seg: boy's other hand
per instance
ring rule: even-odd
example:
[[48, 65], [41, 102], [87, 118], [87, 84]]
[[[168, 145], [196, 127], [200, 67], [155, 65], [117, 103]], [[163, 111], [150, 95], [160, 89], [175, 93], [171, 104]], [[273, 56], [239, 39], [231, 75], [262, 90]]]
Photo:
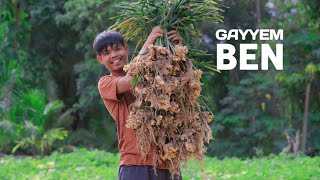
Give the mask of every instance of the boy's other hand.
[[173, 42], [177, 44], [182, 45], [183, 43], [183, 39], [181, 35], [175, 30], [171, 30], [173, 31], [169, 31], [168, 34], [168, 38]]

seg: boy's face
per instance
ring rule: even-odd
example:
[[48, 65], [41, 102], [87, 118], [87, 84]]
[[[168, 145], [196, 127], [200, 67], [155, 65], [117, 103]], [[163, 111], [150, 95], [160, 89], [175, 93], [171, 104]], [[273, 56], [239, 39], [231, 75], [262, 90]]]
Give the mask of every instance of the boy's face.
[[123, 47], [121, 44], [113, 44], [113, 46], [109, 46], [104, 49], [99, 56], [98, 54], [97, 57], [98, 61], [106, 67], [111, 73], [114, 72], [119, 72], [123, 71], [123, 67], [128, 63], [128, 46], [126, 43]]

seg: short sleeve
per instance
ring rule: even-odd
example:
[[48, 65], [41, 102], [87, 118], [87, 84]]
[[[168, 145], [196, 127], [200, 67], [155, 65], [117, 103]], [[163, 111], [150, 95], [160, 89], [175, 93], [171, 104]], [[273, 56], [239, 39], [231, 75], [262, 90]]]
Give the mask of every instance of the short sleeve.
[[104, 76], [99, 80], [98, 85], [99, 92], [102, 99], [113, 100], [119, 101], [118, 97], [117, 96], [116, 89], [116, 85], [117, 81], [122, 77], [106, 76]]

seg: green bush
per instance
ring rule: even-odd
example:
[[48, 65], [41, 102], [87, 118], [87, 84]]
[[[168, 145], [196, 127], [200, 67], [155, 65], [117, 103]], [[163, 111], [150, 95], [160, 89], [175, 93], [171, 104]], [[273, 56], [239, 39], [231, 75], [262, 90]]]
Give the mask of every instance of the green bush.
[[64, 105], [61, 101], [57, 100], [49, 103], [45, 94], [43, 91], [36, 89], [25, 90], [28, 88], [22, 83], [22, 72], [16, 61], [12, 60], [8, 64], [2, 63], [1, 69], [0, 88], [0, 96], [2, 100], [0, 102], [0, 152], [10, 153], [11, 149], [13, 153], [20, 148], [24, 149], [26, 153], [39, 154], [37, 153], [45, 154], [49, 153], [54, 142], [59, 139], [60, 140], [67, 136], [67, 132], [59, 128], [53, 129], [45, 129], [45, 123], [54, 111], [61, 109]]
[[47, 120], [51, 114], [55, 111], [65, 106], [61, 101], [57, 100], [52, 102], [47, 103], [46, 97], [42, 91], [36, 90], [32, 90], [21, 94], [21, 100], [19, 106], [21, 106], [21, 110], [23, 115], [29, 119], [25, 121], [24, 128], [24, 134], [18, 138], [16, 146], [12, 149], [12, 153], [16, 152], [17, 149], [23, 149], [27, 151], [31, 151], [32, 154], [49, 154], [51, 150], [53, 143], [57, 140], [63, 140], [67, 135], [67, 131], [60, 128], [57, 128], [46, 130], [44, 126]]

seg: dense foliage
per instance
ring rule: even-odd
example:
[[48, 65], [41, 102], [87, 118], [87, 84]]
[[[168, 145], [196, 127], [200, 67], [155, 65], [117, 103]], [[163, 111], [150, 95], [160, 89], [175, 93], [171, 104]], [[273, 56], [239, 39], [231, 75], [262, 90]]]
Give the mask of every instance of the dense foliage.
[[[68, 145], [103, 148], [108, 151], [116, 151], [117, 145], [116, 127], [114, 121], [107, 112], [98, 94], [97, 83], [100, 77], [109, 73], [95, 59], [92, 43], [96, 34], [116, 23], [112, 18], [119, 10], [116, 5], [120, 2], [111, 0], [107, 1], [101, 0], [88, 1], [82, 0], [52, 0], [24, 1], [0, 0], [0, 145], [0, 152], [11, 153], [13, 148], [24, 140], [33, 140], [27, 142], [39, 142], [53, 129], [65, 130], [69, 133], [55, 133], [41, 148], [41, 142], [18, 149], [16, 153], [46, 154], [59, 147]], [[203, 56], [202, 61], [215, 64], [215, 44], [220, 42], [215, 39], [215, 30], [220, 28], [229, 29], [235, 28], [248, 29], [265, 28], [284, 29], [284, 71], [270, 71], [240, 71], [236, 69], [215, 74], [203, 73], [203, 79], [205, 101], [215, 115], [215, 119], [211, 124], [215, 140], [209, 144], [208, 156], [245, 156], [264, 155], [281, 152], [287, 145], [285, 133], [292, 137], [300, 130], [300, 150], [310, 153], [320, 149], [319, 129], [320, 125], [320, 37], [319, 33], [320, 15], [319, 10], [320, 4], [318, 0], [246, 0], [242, 1], [226, 0], [218, 3], [230, 7], [223, 10], [224, 22], [218, 24], [209, 21], [196, 25], [201, 31], [204, 42], [201, 46], [213, 56]], [[237, 47], [240, 43], [261, 43], [263, 42], [247, 40], [243, 42], [228, 41]], [[46, 108], [53, 105], [53, 102], [61, 102], [48, 114], [44, 113]], [[138, 41], [129, 41], [131, 56]], [[272, 47], [276, 42], [269, 41]]]
[[[281, 152], [287, 143], [284, 133], [288, 133], [290, 137], [294, 137], [298, 129], [302, 135], [300, 142], [301, 147], [303, 151], [303, 117], [305, 113], [308, 130], [305, 136], [307, 140], [305, 152], [312, 151], [320, 146], [315, 130], [319, 128], [320, 107], [319, 100], [320, 96], [319, 71], [320, 63], [319, 48], [319, 13], [317, 17], [309, 10], [312, 4], [320, 4], [315, 1], [278, 1], [257, 1], [249, 0], [240, 2], [228, 1], [229, 8], [225, 10], [225, 22], [212, 30], [221, 28], [228, 29], [239, 28], [243, 29], [270, 28], [284, 30], [284, 42], [278, 42], [268, 41], [272, 47], [277, 43], [284, 43], [284, 71], [276, 71], [272, 68], [267, 71], [239, 71], [238, 68], [207, 79], [206, 83], [215, 85], [213, 87], [207, 86], [209, 93], [214, 98], [210, 106], [215, 108], [216, 120], [212, 127], [216, 134], [216, 142], [210, 144], [209, 154], [217, 154], [221, 156], [244, 156], [258, 154], [268, 154], [274, 152]], [[205, 29], [205, 37], [213, 37], [207, 47], [215, 54], [215, 44], [220, 42], [214, 39], [215, 31], [210, 30], [211, 24], [206, 24]], [[239, 47], [239, 43], [255, 43], [260, 44], [264, 42], [247, 39], [245, 41], [227, 42]], [[306, 92], [307, 83], [312, 83], [311, 90]], [[259, 65], [260, 53], [258, 49], [256, 58]], [[305, 97], [311, 95], [310, 101], [306, 102]], [[309, 103], [309, 109], [304, 105]], [[235, 57], [239, 57], [238, 52]]]

